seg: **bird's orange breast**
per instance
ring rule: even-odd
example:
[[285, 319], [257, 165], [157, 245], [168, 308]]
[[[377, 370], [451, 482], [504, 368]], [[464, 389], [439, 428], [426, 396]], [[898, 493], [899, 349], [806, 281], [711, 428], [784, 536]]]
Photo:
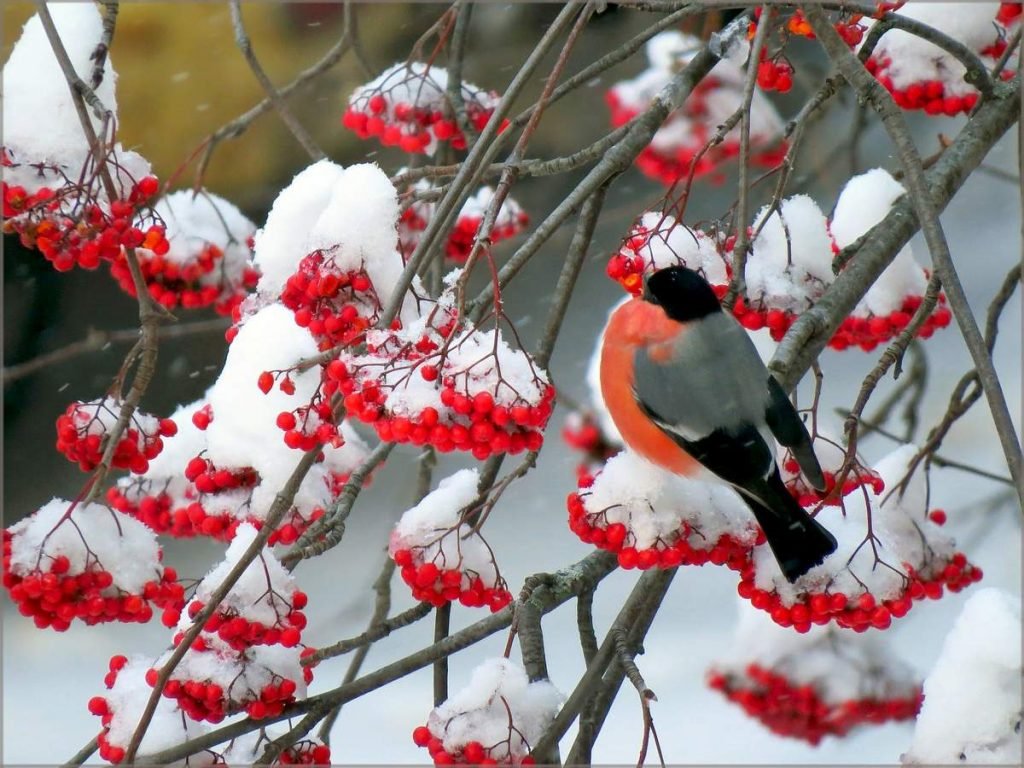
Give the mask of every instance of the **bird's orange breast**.
[[641, 410], [633, 394], [634, 372], [634, 356], [638, 349], [647, 348], [653, 359], [669, 356], [674, 341], [680, 333], [685, 333], [685, 327], [669, 318], [659, 307], [639, 299], [633, 299], [614, 312], [605, 330], [600, 363], [600, 383], [606, 406], [626, 445], [649, 461], [669, 471], [683, 475], [695, 475], [701, 470], [700, 465], [661, 429]]

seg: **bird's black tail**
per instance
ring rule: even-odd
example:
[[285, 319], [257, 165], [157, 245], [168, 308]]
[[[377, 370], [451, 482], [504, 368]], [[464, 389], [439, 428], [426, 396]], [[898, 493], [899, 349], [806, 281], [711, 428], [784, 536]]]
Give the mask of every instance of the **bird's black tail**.
[[749, 486], [743, 490], [743, 496], [761, 527], [786, 579], [792, 582], [820, 563], [837, 548], [836, 540], [829, 531], [811, 517], [791, 496], [776, 470], [773, 475], [755, 487]]

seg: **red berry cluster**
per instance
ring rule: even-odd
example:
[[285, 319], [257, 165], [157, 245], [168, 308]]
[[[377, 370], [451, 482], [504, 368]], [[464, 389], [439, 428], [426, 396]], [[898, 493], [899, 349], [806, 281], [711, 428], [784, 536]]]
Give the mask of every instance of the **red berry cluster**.
[[102, 261], [113, 261], [121, 256], [121, 248], [146, 248], [158, 253], [166, 253], [169, 247], [162, 224], [153, 224], [144, 231], [133, 223], [160, 187], [156, 177], [148, 176], [134, 184], [127, 198], [102, 204], [95, 200], [93, 190], [70, 183], [56, 190], [44, 186], [30, 195], [23, 187], [0, 182], [3, 200], [4, 234], [17, 233], [25, 247], [38, 249], [58, 271], [68, 271], [76, 265], [86, 269], [96, 269]]
[[495, 587], [488, 587], [478, 575], [455, 568], [440, 567], [434, 562], [423, 562], [423, 550], [419, 546], [409, 549], [398, 549], [393, 553], [392, 558], [400, 570], [401, 577], [411, 589], [414, 598], [438, 607], [456, 601], [467, 607], [489, 607], [492, 612], [498, 612], [514, 599], [499, 576]]
[[[420, 445], [431, 444], [441, 452], [468, 451], [480, 461], [494, 454], [539, 450], [543, 442], [543, 430], [553, 410], [554, 388], [547, 385], [538, 404], [532, 405], [524, 400], [508, 405], [496, 403], [493, 394], [486, 390], [472, 391], [469, 387], [475, 383], [467, 379], [465, 392], [457, 392], [454, 377], [446, 377], [439, 394], [440, 409], [428, 405], [414, 416], [391, 415], [385, 409], [386, 396], [376, 378], [364, 378], [358, 388], [340, 365], [328, 370], [328, 377], [345, 376], [340, 383], [346, 393], [344, 404], [349, 415], [373, 426], [382, 441]], [[422, 363], [418, 368], [419, 375], [426, 381], [435, 381], [439, 375], [438, 366]]]
[[281, 302], [294, 312], [297, 325], [308, 329], [318, 341], [321, 349], [355, 344], [361, 341], [367, 329], [376, 322], [381, 305], [371, 280], [365, 269], [343, 270], [336, 265], [334, 258], [329, 252], [316, 251], [303, 258], [295, 274], [289, 277], [281, 296]]
[[[449, 234], [445, 249], [446, 257], [458, 263], [465, 263], [468, 258], [481, 223], [483, 219], [473, 216], [460, 216]], [[525, 212], [520, 211], [509, 221], [496, 223], [490, 231], [490, 244], [495, 244], [514, 236], [523, 230], [529, 222], [529, 217]]]
[[[88, 701], [87, 708], [90, 713], [101, 718], [103, 728], [97, 738], [99, 755], [104, 759], [113, 764], [118, 764], [124, 759], [126, 751], [123, 747], [111, 744], [108, 739], [109, 727], [115, 714], [106, 698], [102, 696], [94, 696]], [[108, 672], [104, 678], [105, 685], [108, 690], [113, 688], [119, 672], [127, 665], [128, 661], [124, 655], [115, 655], [109, 661]]]
[[698, 549], [690, 546], [688, 539], [695, 530], [685, 522], [671, 541], [658, 541], [656, 546], [640, 549], [631, 545], [632, 536], [626, 525], [618, 522], [609, 524], [602, 513], [587, 513], [584, 504], [584, 494], [572, 493], [567, 496], [570, 529], [584, 542], [616, 554], [620, 568], [646, 570], [654, 567], [671, 568], [683, 565], [701, 566], [709, 562], [715, 565], [725, 565], [734, 570], [741, 571], [749, 565], [751, 546], [742, 544], [726, 533], [706, 549]]
[[146, 582], [142, 594], [131, 594], [114, 585], [114, 576], [94, 560], [86, 570], [78, 573], [71, 572], [71, 562], [65, 554], [51, 557], [45, 570], [41, 565], [27, 574], [17, 575], [10, 570], [12, 538], [9, 532], [3, 531], [3, 584], [23, 616], [31, 617], [38, 628], [50, 627], [59, 632], [66, 631], [75, 618], [89, 625], [114, 621], [145, 623], [153, 617], [153, 605], [165, 608], [182, 605], [184, 591], [173, 568], [165, 567], [159, 580]]
[[176, 508], [172, 495], [162, 490], [155, 490], [154, 482], [138, 477], [132, 485], [125, 487], [119, 485], [109, 488], [106, 495], [108, 502], [114, 509], [138, 520], [158, 534], [169, 534], [176, 537], [194, 537], [198, 532], [193, 525], [186, 508]]
[[773, 732], [779, 735], [800, 739], [816, 745], [827, 735], [844, 736], [857, 726], [866, 723], [879, 724], [890, 721], [910, 720], [916, 716], [923, 698], [920, 690], [908, 697], [853, 699], [837, 703], [828, 703], [821, 692], [812, 684], [797, 684], [786, 677], [756, 664], [751, 664], [744, 670], [745, 674], [712, 672], [708, 678], [708, 686], [723, 693], [731, 701], [741, 706], [747, 714], [761, 722]]
[[[222, 721], [226, 715], [242, 709], [253, 719], [262, 719], [280, 714], [285, 705], [294, 702], [297, 685], [293, 680], [274, 674], [273, 680], [258, 691], [246, 688], [243, 683], [227, 691], [218, 683], [209, 681], [171, 679], [167, 681], [162, 693], [166, 697], [176, 700], [178, 705], [187, 716], [196, 721], [205, 721], [216, 724]], [[154, 688], [159, 678], [159, 670], [151, 667], [146, 674], [146, 682]], [[197, 640], [192, 647], [193, 651], [206, 652], [208, 648]], [[243, 653], [239, 658], [245, 663], [246, 659]]]
[[792, 77], [794, 70], [787, 60], [779, 55], [769, 59], [766, 51], [762, 48], [761, 55], [761, 60], [758, 66], [757, 75], [757, 84], [763, 91], [770, 91], [774, 90], [780, 93], [785, 93], [792, 89]]
[[872, 56], [865, 63], [865, 67], [892, 96], [896, 104], [905, 110], [922, 110], [931, 115], [941, 115], [954, 116], [971, 111], [977, 103], [979, 95], [976, 91], [959, 96], [948, 91], [946, 86], [941, 80], [934, 80], [915, 82], [901, 89], [895, 87], [888, 71], [893, 61], [887, 56]]
[[805, 593], [796, 604], [784, 606], [777, 593], [755, 587], [753, 566], [749, 566], [743, 571], [737, 590], [740, 596], [750, 601], [754, 607], [768, 612], [776, 623], [784, 627], [792, 627], [798, 632], [808, 632], [812, 624], [822, 625], [831, 621], [861, 633], [869, 628], [886, 629], [891, 625], [892, 619], [903, 617], [911, 608], [914, 600], [941, 599], [944, 588], [957, 592], [982, 578], [982, 570], [970, 564], [962, 553], [956, 552], [945, 567], [929, 569], [935, 572], [927, 578], [917, 573], [907, 565], [908, 579], [902, 594], [895, 598], [878, 600], [868, 591], [853, 598], [841, 592]]
[[[295, 647], [301, 640], [301, 632], [306, 626], [306, 618], [302, 610], [309, 600], [304, 592], [297, 590], [291, 595], [290, 602], [275, 593], [274, 605], [279, 617], [272, 626], [248, 620], [234, 609], [222, 606], [209, 617], [204, 626], [204, 632], [215, 635], [230, 648], [241, 651], [256, 645], [281, 645], [285, 647]], [[188, 606], [188, 616], [194, 619], [205, 605], [199, 600], [192, 600]], [[165, 616], [165, 625], [172, 626], [166, 620], [170, 617]]]
[[518, 760], [510, 760], [507, 752], [503, 759], [499, 760], [492, 756], [492, 750], [477, 741], [469, 742], [453, 752], [449, 752], [444, 748], [443, 741], [434, 735], [426, 725], [415, 728], [412, 734], [412, 739], [417, 746], [427, 749], [435, 765], [439, 766], [460, 764], [473, 765], [535, 765], [534, 757], [527, 755]]
[[[250, 266], [244, 267], [236, 286], [224, 268], [224, 251], [214, 244], [208, 244], [198, 255], [183, 264], [167, 258], [166, 254], [142, 249], [136, 254], [140, 269], [149, 292], [153, 299], [168, 309], [173, 309], [179, 305], [187, 309], [212, 306], [218, 314], [229, 316], [234, 309], [256, 285], [260, 273]], [[126, 257], [121, 253], [111, 262], [111, 273], [125, 292], [136, 297], [135, 287]]]
[[[694, 179], [709, 177], [712, 183], [722, 183], [726, 177], [720, 172], [724, 164], [739, 155], [739, 140], [729, 138], [714, 146], [709, 143], [719, 126], [710, 124], [706, 101], [708, 94], [722, 86], [718, 78], [708, 77], [696, 86], [684, 105], [681, 113], [692, 122], [686, 141], [670, 149], [645, 146], [635, 160], [639, 170], [647, 176], [669, 186], [692, 175]], [[786, 154], [787, 146], [784, 141], [765, 146], [762, 142], [752, 141], [750, 164], [765, 168], [776, 168]], [[605, 99], [611, 112], [612, 127], [620, 127], [637, 116], [638, 110], [623, 103], [613, 89], [605, 94]], [[666, 125], [670, 125], [674, 117], [670, 116]]]
[[[100, 464], [105, 447], [105, 438], [120, 417], [121, 403], [112, 397], [108, 396], [99, 400], [88, 402], [77, 401], [68, 406], [64, 414], [57, 418], [57, 450], [87, 473]], [[113, 467], [128, 469], [137, 474], [145, 473], [148, 469], [150, 460], [156, 457], [163, 448], [162, 437], [172, 437], [177, 431], [177, 426], [172, 419], [159, 419], [135, 412], [129, 425], [123, 432], [115, 449], [111, 462]], [[146, 427], [146, 422], [152, 422], [151, 426]]]
[[290, 746], [281, 753], [275, 765], [300, 765], [331, 766], [331, 751], [329, 746], [313, 739], [305, 739]]
[[[389, 91], [379, 90], [361, 94], [352, 101], [342, 118], [343, 126], [352, 131], [361, 139], [376, 137], [385, 146], [395, 146], [408, 153], [426, 153], [433, 141], [448, 142], [456, 150], [466, 150], [466, 138], [453, 117], [446, 117], [443, 105], [420, 106], [404, 101], [395, 100]], [[472, 100], [466, 100], [467, 118], [477, 131], [483, 130], [495, 110]], [[415, 80], [423, 80], [424, 74], [418, 75], [411, 70], [405, 70], [405, 82], [416, 93]], [[503, 120], [499, 130], [504, 130], [509, 121]]]
[[1024, 11], [1024, 3], [1018, 2], [1002, 2], [996, 16], [996, 21], [1003, 26], [1008, 26], [1016, 22]]
[[799, 463], [793, 458], [787, 458], [783, 465], [786, 472], [793, 477], [786, 481], [787, 488], [801, 507], [810, 508], [822, 503], [828, 506], [840, 506], [843, 498], [859, 487], [869, 486], [875, 495], [880, 495], [884, 489], [885, 483], [881, 477], [867, 468], [859, 467], [849, 473], [839, 493], [835, 493], [837, 480], [835, 472], [823, 471], [826, 487], [824, 491], [819, 491], [808, 484], [800, 473]]
[[[881, 344], [897, 336], [908, 324], [922, 302], [922, 296], [907, 296], [899, 309], [885, 316], [856, 317], [852, 316], [845, 318], [829, 342], [830, 347], [841, 350], [858, 345], [863, 351], [871, 351]], [[947, 327], [951, 322], [952, 314], [946, 305], [945, 295], [940, 294], [937, 305], [918, 330], [916, 335], [927, 340], [936, 330]]]

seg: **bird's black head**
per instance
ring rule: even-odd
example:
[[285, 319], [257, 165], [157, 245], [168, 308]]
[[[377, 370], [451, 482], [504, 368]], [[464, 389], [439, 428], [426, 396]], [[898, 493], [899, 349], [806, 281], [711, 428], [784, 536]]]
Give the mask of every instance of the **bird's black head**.
[[688, 268], [680, 266], [672, 266], [656, 271], [646, 281], [643, 296], [644, 300], [660, 306], [670, 318], [679, 322], [697, 320], [717, 312], [721, 312], [721, 305], [713, 290], [706, 280], [696, 272]]

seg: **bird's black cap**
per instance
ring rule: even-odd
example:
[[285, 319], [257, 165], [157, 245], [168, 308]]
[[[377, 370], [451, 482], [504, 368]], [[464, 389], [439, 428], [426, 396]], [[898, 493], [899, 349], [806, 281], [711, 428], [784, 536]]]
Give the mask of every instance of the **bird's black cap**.
[[697, 320], [717, 312], [721, 312], [720, 302], [708, 282], [697, 272], [682, 266], [671, 266], [654, 272], [646, 281], [643, 296], [644, 300], [660, 306], [670, 318], [678, 322]]

